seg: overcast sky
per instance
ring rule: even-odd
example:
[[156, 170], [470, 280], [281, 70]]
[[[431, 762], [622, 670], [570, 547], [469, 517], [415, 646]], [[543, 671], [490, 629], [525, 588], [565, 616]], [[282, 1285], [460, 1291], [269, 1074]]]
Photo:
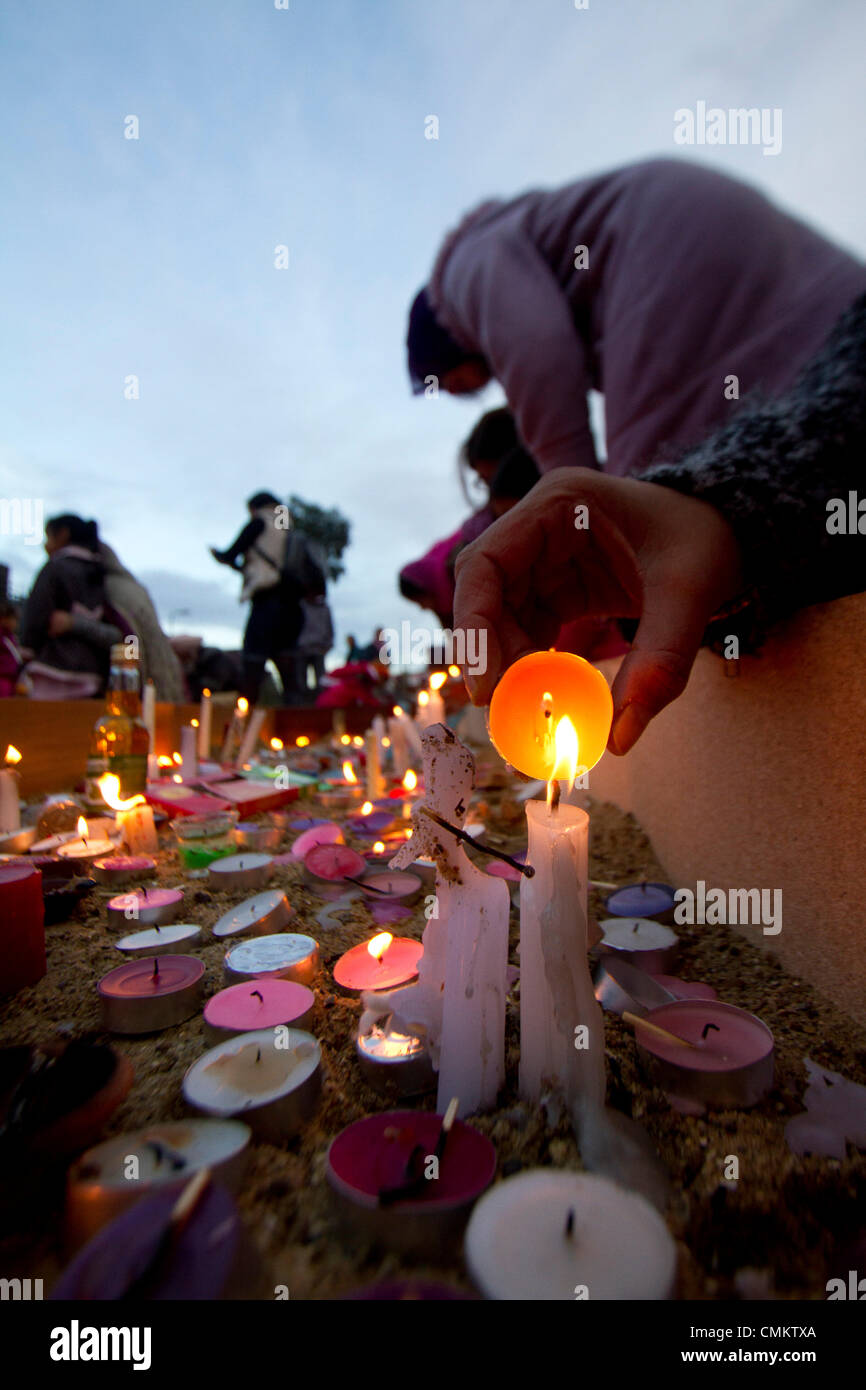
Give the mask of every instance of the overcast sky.
[[[865, 8], [858, 0], [659, 0], [590, 0], [586, 10], [567, 0], [293, 0], [284, 11], [271, 0], [4, 1], [2, 8], [2, 369], [0, 373], [0, 498], [41, 498], [46, 514], [69, 509], [98, 519], [103, 535], [150, 588], [169, 631], [198, 631], [228, 647], [238, 645], [243, 618], [236, 577], [210, 560], [208, 544], [227, 545], [244, 519], [243, 499], [259, 487], [339, 507], [354, 525], [347, 574], [330, 592], [339, 637], [424, 616], [395, 589], [398, 568], [454, 529], [468, 512], [457, 482], [455, 451], [481, 410], [500, 401], [497, 387], [475, 402], [410, 397], [402, 347], [408, 303], [426, 277], [439, 241], [463, 211], [486, 197], [557, 184], [637, 158], [687, 153], [673, 142], [674, 112], [704, 99], [710, 106], [782, 108], [782, 150], [766, 157], [759, 146], [697, 147], [686, 152], [755, 183], [859, 254], [866, 252], [863, 171]], [[0, 559], [12, 565], [13, 590], [26, 591], [43, 553], [18, 536], [0, 535]], [[139, 377], [140, 399], [124, 399], [124, 380]], [[276, 246], [289, 247], [289, 269], [273, 266]], [[123, 137], [129, 115], [139, 118], [139, 140]], [[427, 116], [439, 118], [439, 140], [425, 139]]]

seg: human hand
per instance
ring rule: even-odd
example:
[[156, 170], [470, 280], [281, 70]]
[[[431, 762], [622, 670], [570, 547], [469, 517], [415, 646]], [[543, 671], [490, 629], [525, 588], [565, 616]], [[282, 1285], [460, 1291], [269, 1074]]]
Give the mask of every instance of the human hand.
[[71, 613], [61, 610], [54, 610], [51, 615], [48, 624], [48, 632], [50, 637], [58, 637], [64, 635], [69, 632], [73, 625], [73, 617]]
[[640, 620], [632, 648], [624, 659], [613, 685], [614, 717], [608, 747], [617, 754], [628, 752], [653, 716], [683, 692], [707, 623], [716, 610], [743, 589], [739, 546], [727, 522], [713, 506], [660, 485], [579, 468], [561, 468], [544, 476], [521, 502], [460, 553], [456, 567], [454, 627], [486, 632], [487, 660], [486, 672], [465, 678], [474, 704], [486, 704], [503, 670], [525, 653], [552, 645], [563, 623], [582, 616], [632, 617]]

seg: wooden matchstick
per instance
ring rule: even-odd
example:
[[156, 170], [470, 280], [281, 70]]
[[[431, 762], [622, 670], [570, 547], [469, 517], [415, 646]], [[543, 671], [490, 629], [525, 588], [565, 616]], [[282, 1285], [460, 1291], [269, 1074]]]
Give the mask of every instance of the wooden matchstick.
[[634, 1014], [628, 1011], [624, 1011], [621, 1016], [629, 1024], [634, 1027], [639, 1025], [651, 1033], [660, 1040], [693, 1050], [697, 1050], [697, 1044], [678, 1036], [640, 1016]]

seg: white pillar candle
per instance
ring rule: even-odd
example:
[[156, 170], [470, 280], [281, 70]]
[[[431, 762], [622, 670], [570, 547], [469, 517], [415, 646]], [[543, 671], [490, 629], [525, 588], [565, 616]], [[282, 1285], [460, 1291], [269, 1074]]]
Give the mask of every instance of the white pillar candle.
[[142, 695], [142, 721], [147, 729], [149, 740], [147, 775], [149, 781], [156, 781], [159, 777], [159, 768], [157, 756], [155, 735], [156, 727], [156, 692], [154, 682], [149, 678], [145, 683]]
[[242, 740], [237, 760], [237, 765], [241, 766], [251, 761], [257, 746], [261, 729], [264, 722], [266, 711], [262, 709], [256, 709], [248, 721]]
[[9, 767], [0, 770], [0, 832], [13, 832], [20, 829], [20, 809], [17, 774]]
[[392, 762], [392, 775], [401, 779], [410, 766], [410, 752], [406, 729], [407, 721], [405, 716], [400, 717], [395, 715], [388, 719], [388, 734], [390, 738]]
[[378, 714], [373, 717], [372, 724], [372, 729], [376, 736], [379, 747], [380, 766], [384, 767], [387, 750], [383, 742], [387, 736], [387, 728], [384, 717]]
[[211, 691], [205, 688], [202, 693], [199, 716], [198, 741], [198, 756], [200, 760], [208, 760], [210, 756], [212, 708]]
[[142, 854], [151, 855], [157, 853], [159, 848], [153, 810], [150, 805], [143, 803], [117, 813], [116, 822], [121, 831], [124, 842], [131, 854]]
[[506, 883], [483, 872], [469, 860], [458, 838], [423, 814], [425, 807], [462, 829], [473, 785], [475, 766], [471, 752], [441, 723], [423, 734], [425, 797], [412, 811], [413, 835], [389, 862], [396, 868], [408, 868], [419, 855], [429, 856], [436, 864], [436, 892], [423, 937], [424, 952], [419, 963], [418, 983], [395, 993], [363, 997], [369, 1011], [360, 1024], [362, 1033], [382, 1012], [394, 1012], [396, 1026], [423, 1027], [439, 1080], [437, 1105], [443, 1113], [452, 1097], [459, 1097], [461, 1116], [492, 1105], [504, 1080], [505, 1008], [510, 894]]
[[527, 1171], [496, 1185], [478, 1201], [471, 1216], [465, 1237], [466, 1262], [474, 1282], [488, 1299], [518, 1301], [664, 1300], [673, 1296], [676, 1277], [677, 1249], [662, 1217], [642, 1196], [599, 1176], [544, 1168]]
[[529, 836], [528, 861], [535, 875], [522, 878], [520, 892], [520, 1005], [521, 1047], [519, 1081], [521, 1096], [538, 1103], [546, 1080], [558, 1083], [576, 1124], [586, 1112], [603, 1110], [605, 1088], [603, 1019], [594, 994], [587, 957], [587, 858], [589, 818], [585, 811], [565, 803], [551, 810], [545, 802], [534, 800], [526, 805]]
[[370, 729], [365, 736], [366, 768], [366, 795], [369, 800], [374, 801], [384, 796], [384, 782], [381, 772], [379, 741], [375, 731]]
[[191, 725], [186, 725], [181, 727], [180, 734], [181, 774], [185, 782], [195, 781], [198, 776], [197, 738], [197, 730]]

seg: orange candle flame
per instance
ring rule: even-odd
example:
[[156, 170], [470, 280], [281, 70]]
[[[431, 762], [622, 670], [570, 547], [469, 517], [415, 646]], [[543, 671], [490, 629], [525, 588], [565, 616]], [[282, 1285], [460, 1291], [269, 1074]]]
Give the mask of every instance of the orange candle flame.
[[373, 937], [368, 943], [367, 947], [368, 953], [381, 964], [384, 955], [390, 946], [393, 940], [392, 934], [388, 932], [382, 932]]
[[115, 811], [125, 811], [145, 802], [145, 797], [139, 794], [127, 799], [121, 798], [119, 794], [120, 790], [120, 780], [115, 774], [106, 773], [99, 777], [97, 784], [101, 794], [107, 805]]
[[429, 686], [432, 691], [438, 691], [445, 683], [447, 679], [447, 673], [443, 672], [435, 672], [430, 677], [429, 682]]
[[357, 778], [351, 761], [347, 760], [342, 763], [343, 778], [351, 784], [357, 784]]
[[301, 748], [309, 746], [310, 742], [310, 738], [305, 735], [301, 735], [296, 738], [295, 742], [297, 747]]
[[410, 791], [416, 790], [418, 783], [417, 775], [413, 769], [408, 769], [402, 780], [402, 784], [405, 790]]
[[12, 765], [18, 764], [22, 759], [22, 754], [14, 745], [9, 744], [6, 751], [5, 758], [5, 763]]

